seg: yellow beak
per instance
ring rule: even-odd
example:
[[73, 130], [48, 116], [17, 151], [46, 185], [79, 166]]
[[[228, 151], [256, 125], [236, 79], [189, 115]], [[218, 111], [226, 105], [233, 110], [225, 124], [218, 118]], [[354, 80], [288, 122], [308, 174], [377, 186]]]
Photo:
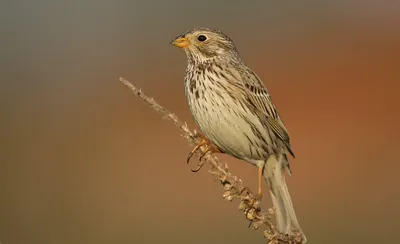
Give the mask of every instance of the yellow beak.
[[173, 42], [171, 43], [177, 47], [181, 48], [185, 48], [189, 46], [190, 45], [190, 41], [185, 37], [181, 37], [183, 38], [178, 38], [173, 41]]

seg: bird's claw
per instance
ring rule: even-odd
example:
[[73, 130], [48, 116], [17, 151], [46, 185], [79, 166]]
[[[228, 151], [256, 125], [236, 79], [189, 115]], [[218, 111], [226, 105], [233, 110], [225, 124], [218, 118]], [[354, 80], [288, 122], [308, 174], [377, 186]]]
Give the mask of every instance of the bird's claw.
[[200, 157], [200, 160], [197, 166], [199, 166], [195, 169], [191, 169], [192, 172], [197, 172], [202, 168], [206, 161], [202, 159], [204, 158], [203, 157], [204, 156]]
[[[244, 213], [246, 217], [249, 221], [249, 223], [248, 227], [250, 228], [253, 222], [257, 219], [256, 216], [257, 214], [260, 210], [260, 201], [262, 197], [261, 195], [258, 195], [254, 197], [248, 196], [251, 198], [246, 201], [247, 202], [247, 206], [244, 210]], [[251, 192], [249, 188], [248, 187], [244, 187], [240, 192], [240, 195], [249, 194], [247, 193]]]
[[196, 135], [196, 137], [201, 138], [200, 144], [199, 142], [188, 155], [186, 163], [189, 164], [190, 161], [194, 154], [203, 146], [205, 147], [205, 149], [201, 154], [200, 158], [199, 159], [198, 167], [195, 169], [191, 169], [192, 172], [197, 172], [202, 168], [205, 163], [206, 160], [204, 158], [207, 153], [209, 153], [220, 152], [216, 146], [215, 146], [204, 137], [205, 136], [200, 135]]

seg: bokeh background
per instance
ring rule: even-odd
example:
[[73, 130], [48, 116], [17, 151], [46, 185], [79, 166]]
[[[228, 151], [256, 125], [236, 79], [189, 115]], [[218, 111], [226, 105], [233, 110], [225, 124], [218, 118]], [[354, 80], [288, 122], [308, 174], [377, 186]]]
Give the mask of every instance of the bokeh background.
[[[237, 203], [229, 203], [221, 198], [222, 188], [205, 169], [194, 175], [185, 161], [190, 149], [178, 130], [135, 97], [117, 79], [123, 75], [195, 128], [183, 94], [183, 75], [186, 63], [183, 52], [168, 44], [172, 39], [192, 27], [211, 27], [221, 29], [233, 39], [245, 62], [262, 77], [289, 129], [296, 158], [292, 162], [293, 176], [287, 178], [298, 216], [310, 243], [399, 243], [400, 193], [398, 142], [400, 134], [400, 105], [398, 93], [400, 86], [400, 2], [364, 0], [330, 1], [190, 1], [176, 0], [166, 1], [46, 0], [27, 1], [16, 0], [0, 2], [0, 240], [2, 244], [143, 243], [264, 243], [262, 235], [247, 228], [248, 223], [237, 209]], [[227, 156], [222, 156], [233, 172], [252, 188], [256, 186], [256, 168]], [[267, 196], [263, 205], [271, 206]]]

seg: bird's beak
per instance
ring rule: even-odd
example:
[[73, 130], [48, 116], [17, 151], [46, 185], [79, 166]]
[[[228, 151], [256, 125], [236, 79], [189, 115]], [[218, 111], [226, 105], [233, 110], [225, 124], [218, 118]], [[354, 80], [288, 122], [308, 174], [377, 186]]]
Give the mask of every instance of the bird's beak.
[[188, 38], [184, 37], [179, 37], [181, 38], [177, 38], [170, 43], [177, 47], [181, 48], [185, 48], [189, 46], [190, 44], [190, 40], [189, 42]]

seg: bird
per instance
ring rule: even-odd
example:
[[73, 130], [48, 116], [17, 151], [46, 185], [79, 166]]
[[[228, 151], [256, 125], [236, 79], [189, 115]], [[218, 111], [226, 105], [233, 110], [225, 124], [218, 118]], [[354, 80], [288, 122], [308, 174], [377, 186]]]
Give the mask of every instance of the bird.
[[288, 156], [295, 157], [291, 147], [289, 134], [275, 106], [267, 89], [259, 76], [244, 64], [232, 39], [219, 30], [208, 28], [194, 28], [173, 39], [170, 43], [186, 52], [187, 64], [184, 79], [184, 89], [187, 103], [193, 118], [202, 133], [200, 142], [190, 153], [188, 159], [203, 145], [212, 153], [218, 152], [227, 154], [256, 166], [258, 170], [258, 180], [257, 199], [262, 199], [262, 178], [268, 184], [270, 193], [275, 210], [277, 230], [285, 234], [302, 233], [303, 243], [307, 242], [305, 236], [298, 222], [285, 180], [285, 172], [291, 173]]

